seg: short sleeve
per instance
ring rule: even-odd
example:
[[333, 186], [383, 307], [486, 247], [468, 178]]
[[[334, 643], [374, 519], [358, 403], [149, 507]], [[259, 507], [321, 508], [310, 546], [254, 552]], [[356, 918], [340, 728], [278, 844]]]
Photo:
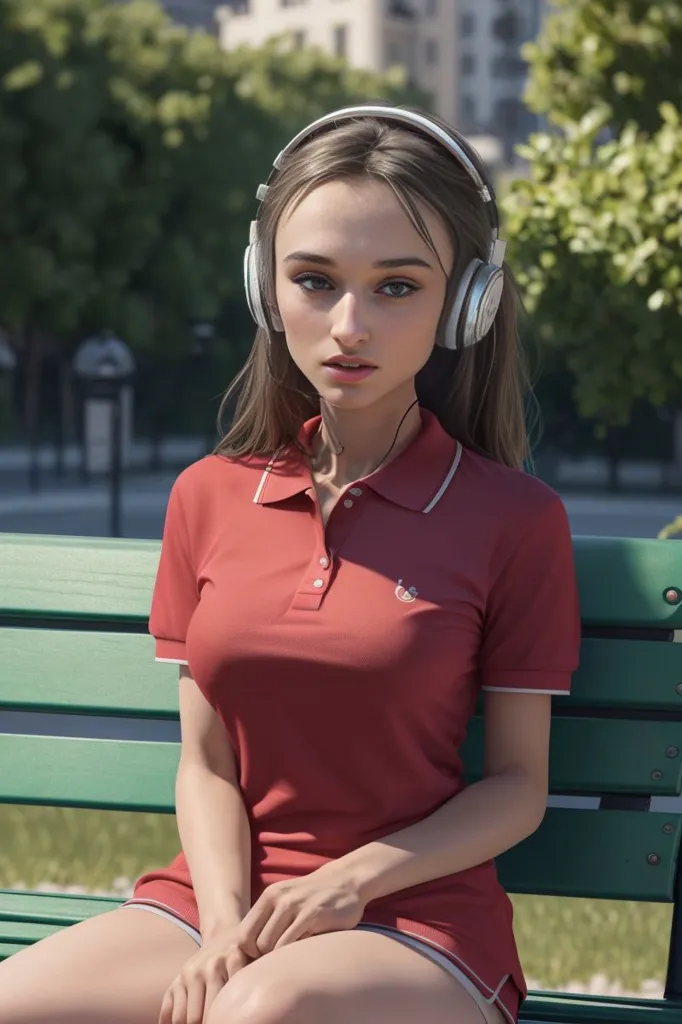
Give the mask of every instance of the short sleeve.
[[188, 626], [199, 599], [197, 581], [190, 554], [190, 545], [186, 521], [177, 479], [169, 496], [164, 525], [160, 557], [154, 587], [149, 622], [149, 632], [156, 638], [156, 661], [187, 664], [185, 641]]
[[531, 517], [521, 538], [510, 553], [502, 557], [502, 566], [493, 577], [487, 603], [480, 660], [481, 683], [483, 690], [567, 694], [570, 690], [572, 674], [578, 666], [580, 643], [580, 612], [572, 540], [566, 511], [558, 495], [550, 495], [538, 515]]

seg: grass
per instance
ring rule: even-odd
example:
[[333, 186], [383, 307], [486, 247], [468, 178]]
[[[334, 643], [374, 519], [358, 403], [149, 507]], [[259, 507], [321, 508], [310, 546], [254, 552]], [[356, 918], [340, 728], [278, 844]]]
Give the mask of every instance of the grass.
[[[33, 888], [46, 881], [55, 886], [78, 885], [91, 892], [120, 891], [122, 896], [135, 878], [147, 870], [170, 862], [180, 848], [174, 816], [94, 811], [66, 808], [0, 806], [0, 888], [22, 887]], [[526, 976], [541, 987], [560, 990], [570, 985], [588, 985], [595, 975], [603, 975], [606, 982], [636, 991], [645, 981], [663, 984], [670, 937], [671, 909], [668, 905], [532, 896], [513, 896], [516, 935]]]

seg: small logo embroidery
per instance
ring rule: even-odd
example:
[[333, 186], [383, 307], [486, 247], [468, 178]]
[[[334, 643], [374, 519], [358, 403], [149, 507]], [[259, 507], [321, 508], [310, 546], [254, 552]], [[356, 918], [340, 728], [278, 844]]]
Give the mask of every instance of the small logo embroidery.
[[396, 597], [401, 601], [405, 603], [413, 602], [418, 595], [418, 591], [415, 587], [405, 588], [402, 579], [400, 579], [394, 592]]

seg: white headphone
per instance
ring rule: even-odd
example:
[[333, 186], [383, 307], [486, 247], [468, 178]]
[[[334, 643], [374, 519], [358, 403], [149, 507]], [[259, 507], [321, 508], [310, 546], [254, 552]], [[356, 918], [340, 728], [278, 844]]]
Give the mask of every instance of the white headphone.
[[[463, 274], [445, 330], [439, 343], [446, 349], [459, 350], [473, 345], [486, 336], [492, 327], [502, 296], [504, 276], [502, 267], [506, 245], [499, 237], [499, 219], [492, 186], [487, 182], [482, 160], [470, 143], [453, 129], [447, 132], [438, 124], [423, 114], [399, 108], [363, 105], [344, 108], [321, 117], [297, 134], [277, 156], [267, 183], [258, 187], [257, 198], [262, 202], [283, 160], [303, 142], [325, 126], [335, 127], [342, 121], [366, 117], [376, 118], [407, 124], [440, 143], [467, 172], [475, 184], [491, 222], [491, 241], [487, 260], [472, 259]], [[259, 326], [267, 331], [284, 329], [275, 313], [269, 313], [263, 287], [263, 256], [258, 235], [258, 218], [251, 223], [249, 244], [244, 256], [244, 275], [247, 300], [252, 317]]]

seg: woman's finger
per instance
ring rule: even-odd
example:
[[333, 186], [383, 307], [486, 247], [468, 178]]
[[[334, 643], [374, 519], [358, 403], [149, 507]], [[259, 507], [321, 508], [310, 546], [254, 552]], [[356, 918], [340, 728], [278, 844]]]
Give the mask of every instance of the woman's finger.
[[[203, 1023], [207, 1020], [211, 1008], [217, 997], [224, 987], [229, 977], [228, 968], [229, 952], [223, 959], [218, 960], [207, 969], [205, 977], [205, 992], [203, 1012]], [[193, 1023], [188, 1021], [188, 1024]], [[202, 1024], [201, 1017], [200, 1024]]]
[[178, 1020], [177, 1024], [203, 1024], [205, 1011], [204, 1010], [206, 991], [206, 986], [203, 978], [199, 973], [189, 981], [187, 990], [186, 1001], [186, 1017]]
[[279, 938], [296, 920], [296, 911], [292, 908], [281, 906], [276, 908], [265, 924], [255, 941], [260, 955], [264, 955], [274, 949]]
[[173, 1001], [172, 990], [170, 987], [164, 995], [162, 1002], [158, 1020], [158, 1024], [172, 1024], [172, 1017]]
[[228, 978], [232, 978], [237, 972], [249, 964], [250, 959], [241, 947], [233, 947], [227, 954], [226, 962]]
[[180, 983], [174, 985], [172, 991], [172, 997], [173, 1001], [171, 1019], [171, 1024], [187, 1024], [187, 993], [184, 984]]
[[254, 959], [261, 955], [256, 941], [272, 912], [272, 906], [266, 890], [247, 913], [239, 925], [237, 932], [237, 940], [239, 945]]
[[282, 933], [276, 942], [273, 949], [279, 949], [287, 945], [292, 944], [310, 935], [315, 934], [312, 917], [309, 913], [306, 917], [301, 912]]

